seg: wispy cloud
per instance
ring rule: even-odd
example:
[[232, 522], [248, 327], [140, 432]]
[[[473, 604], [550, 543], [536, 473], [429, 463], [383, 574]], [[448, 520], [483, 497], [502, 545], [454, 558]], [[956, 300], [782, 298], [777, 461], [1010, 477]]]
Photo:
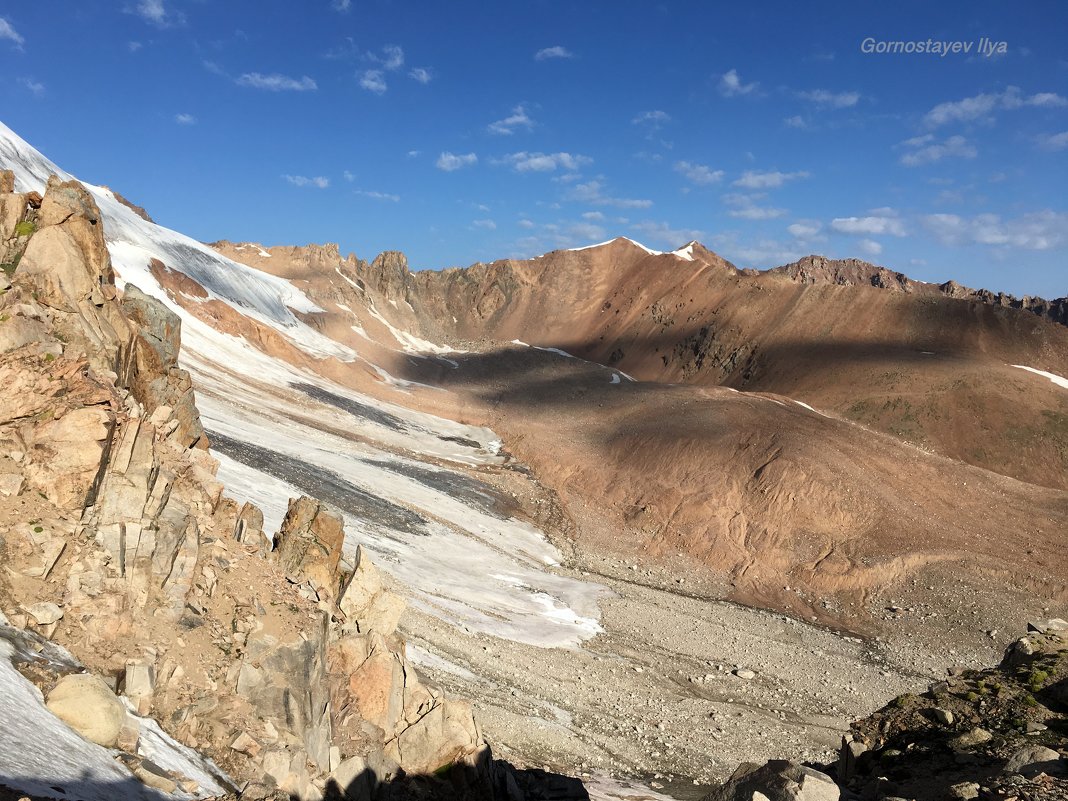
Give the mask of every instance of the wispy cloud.
[[858, 92], [836, 92], [820, 89], [815, 90], [797, 92], [798, 97], [822, 108], [832, 108], [837, 109], [855, 107], [859, 101], [861, 96]]
[[46, 91], [44, 84], [28, 77], [24, 77], [19, 79], [20, 84], [34, 95], [40, 97], [44, 95]]
[[384, 94], [388, 88], [383, 71], [375, 69], [363, 71], [360, 75], [359, 80], [359, 84], [362, 88], [379, 95]]
[[631, 225], [631, 230], [637, 233], [643, 239], [653, 243], [673, 247], [681, 245], [685, 243], [702, 239], [706, 234], [700, 230], [675, 227], [666, 222], [643, 221]]
[[498, 227], [493, 219], [480, 219], [472, 221], [472, 227], [490, 230], [494, 230]]
[[586, 220], [600, 222], [606, 220], [605, 216], [602, 212], [598, 211], [590, 211], [582, 214], [581, 216]]
[[753, 220], [763, 220], [779, 218], [788, 213], [786, 209], [767, 207], [762, 207], [754, 205], [733, 209], [728, 212], [729, 216], [740, 219]]
[[882, 253], [883, 247], [881, 243], [871, 239], [864, 238], [859, 240], [857, 244], [861, 251], [867, 255], [872, 256], [876, 256]]
[[514, 107], [510, 115], [503, 119], [494, 122], [487, 126], [487, 130], [491, 133], [501, 135], [510, 135], [519, 129], [531, 130], [534, 126], [534, 122], [527, 112], [524, 104], [520, 104]]
[[869, 215], [861, 217], [855, 216], [833, 219], [830, 224], [831, 229], [839, 233], [865, 235], [891, 235], [899, 237], [906, 236], [907, 232], [904, 223], [892, 208], [874, 209]]
[[755, 91], [759, 85], [756, 81], [748, 84], [744, 83], [736, 69], [732, 69], [720, 77], [719, 88], [720, 93], [727, 97], [746, 95]]
[[570, 59], [574, 57], [573, 53], [564, 47], [558, 45], [556, 46], [548, 47], [537, 51], [534, 56], [534, 60], [541, 61], [551, 59]]
[[[276, 73], [266, 74], [254, 72], [244, 74], [236, 79], [237, 85], [269, 91], [313, 91], [318, 88], [316, 82], [308, 76], [303, 76], [299, 79]], [[212, 66], [218, 67], [211, 62], [205, 62], [205, 66], [210, 70]]]
[[0, 17], [0, 40], [12, 41], [16, 47], [20, 49], [23, 47], [25, 41], [23, 36], [18, 33], [10, 22], [5, 17]]
[[788, 127], [799, 129], [805, 129], [809, 127], [807, 121], [799, 115], [794, 115], [783, 120], [784, 124]]
[[400, 196], [392, 193], [387, 193], [371, 190], [360, 190], [358, 189], [353, 191], [355, 194], [373, 199], [391, 202], [395, 203], [400, 201]]
[[955, 135], [939, 142], [932, 133], [922, 136], [914, 137], [899, 144], [898, 147], [907, 149], [900, 158], [900, 162], [906, 166], [914, 167], [937, 162], [945, 158], [975, 158], [978, 154], [977, 148], [964, 137], [959, 135]]
[[806, 171], [787, 172], [771, 171], [767, 172], [745, 171], [741, 177], [733, 182], [733, 186], [749, 189], [759, 189], [778, 188], [790, 181], [807, 178], [811, 174]]
[[139, 0], [133, 6], [127, 9], [129, 13], [133, 13], [152, 25], [162, 28], [184, 24], [185, 18], [181, 12], [174, 12], [167, 9], [164, 0]]
[[383, 68], [388, 71], [395, 71], [404, 65], [405, 59], [403, 49], [397, 45], [386, 45], [381, 48], [381, 56], [377, 56], [373, 54], [367, 54], [371, 60], [381, 64]]
[[143, 44], [139, 41], [128, 41], [126, 46], [128, 51], [131, 53], [137, 52], [143, 48]]
[[960, 100], [941, 103], [932, 108], [924, 117], [925, 124], [932, 128], [956, 122], [970, 122], [975, 121], [988, 122], [993, 120], [995, 112], [1002, 110], [1012, 110], [1027, 107], [1061, 107], [1068, 106], [1068, 99], [1055, 93], [1048, 92], [1026, 95], [1017, 87], [1010, 86], [1002, 92], [984, 93]]
[[312, 187], [320, 189], [325, 189], [329, 187], [330, 183], [329, 179], [321, 176], [313, 177], [308, 177], [297, 175], [284, 175], [283, 178], [290, 183], [299, 187]]
[[982, 245], [1044, 251], [1068, 245], [1068, 213], [1046, 209], [1024, 215], [1015, 219], [1003, 220], [998, 214], [981, 214], [971, 218], [962, 217], [954, 214], [930, 214], [923, 218], [924, 227], [933, 233], [943, 244], [952, 245], [978, 244]]
[[436, 167], [441, 170], [448, 172], [455, 171], [465, 167], [471, 166], [477, 163], [478, 159], [476, 153], [458, 154], [454, 154], [450, 152], [442, 152], [436, 162]]
[[180, 113], [175, 115], [174, 119], [177, 124], [189, 126], [197, 124], [197, 119], [194, 115], [187, 113]]
[[433, 76], [428, 68], [416, 67], [409, 71], [409, 75], [412, 79], [421, 84], [427, 84], [431, 81]]
[[819, 235], [822, 230], [822, 224], [814, 220], [799, 220], [787, 226], [786, 230], [797, 239], [805, 241], [813, 241], [824, 238]]
[[671, 121], [671, 117], [667, 112], [660, 110], [649, 110], [641, 113], [634, 117], [631, 122], [635, 125], [642, 125], [651, 127], [654, 129], [658, 129], [664, 124]]
[[569, 200], [588, 203], [593, 205], [610, 206], [620, 208], [650, 208], [653, 204], [652, 200], [621, 198], [606, 194], [603, 182], [599, 178], [585, 183], [578, 183], [570, 189], [567, 196]]
[[717, 183], [721, 181], [724, 175], [724, 170], [712, 170], [708, 166], [696, 163], [692, 163], [687, 161], [677, 161], [674, 166], [674, 170], [682, 175], [693, 184], [705, 186]]
[[331, 6], [335, 10], [342, 13], [348, 12], [351, 8], [352, 4], [352, 0], [332, 0]]
[[592, 163], [592, 159], [587, 156], [562, 152], [546, 154], [546, 153], [524, 151], [507, 155], [499, 161], [510, 165], [518, 172], [550, 172], [559, 169], [570, 171], [574, 171]]
[[1068, 148], [1068, 131], [1055, 134], [1041, 135], [1038, 139], [1039, 146], [1045, 150], [1056, 151], [1063, 150]]

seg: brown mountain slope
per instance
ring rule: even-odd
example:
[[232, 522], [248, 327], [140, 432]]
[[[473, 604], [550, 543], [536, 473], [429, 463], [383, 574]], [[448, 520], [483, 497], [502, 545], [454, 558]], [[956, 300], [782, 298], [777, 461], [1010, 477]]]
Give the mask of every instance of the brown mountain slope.
[[[404, 291], [417, 317], [453, 337], [525, 342], [562, 348], [579, 356], [619, 368], [642, 380], [724, 386], [785, 394], [944, 455], [1044, 486], [1068, 488], [1068, 393], [1044, 378], [1010, 366], [1024, 365], [1064, 375], [1068, 372], [1068, 328], [1027, 310], [952, 297], [936, 288], [855, 261], [817, 274], [798, 267], [759, 273], [744, 272], [700, 247], [692, 248], [693, 262], [670, 254], [654, 255], [621, 238], [604, 246], [580, 251], [556, 251], [538, 259], [478, 264], [468, 268], [414, 274]], [[895, 290], [871, 285], [873, 279]]]

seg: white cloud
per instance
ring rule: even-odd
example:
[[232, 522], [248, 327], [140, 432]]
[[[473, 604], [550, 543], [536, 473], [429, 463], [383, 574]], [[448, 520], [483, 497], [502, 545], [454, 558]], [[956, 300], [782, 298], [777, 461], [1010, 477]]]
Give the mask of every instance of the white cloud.
[[472, 222], [473, 227], [489, 230], [495, 230], [497, 227], [496, 223], [491, 219], [479, 219]]
[[[378, 200], [382, 200], [396, 203], [400, 201], [400, 196], [396, 194], [379, 192], [370, 190], [355, 190], [354, 194]], [[348, 173], [346, 173], [346, 177], [348, 180]]]
[[174, 119], [177, 124], [189, 126], [197, 124], [197, 119], [194, 115], [187, 113], [180, 113], [175, 115]]
[[757, 89], [759, 84], [755, 82], [747, 84], [743, 83], [736, 69], [732, 69], [720, 77], [719, 90], [724, 96], [729, 97], [749, 94]]
[[181, 13], [169, 11], [166, 7], [164, 0], [139, 0], [128, 11], [137, 15], [147, 22], [161, 28], [183, 24], [185, 19]]
[[869, 216], [859, 217], [855, 216], [833, 219], [830, 226], [836, 232], [849, 234], [878, 235], [891, 235], [901, 237], [906, 236], [906, 230], [903, 222], [892, 209], [874, 209]]
[[447, 172], [455, 171], [462, 168], [476, 164], [478, 160], [476, 153], [460, 154], [454, 154], [450, 152], [442, 152], [436, 162], [437, 168]]
[[721, 181], [724, 174], [724, 170], [712, 170], [707, 166], [700, 164], [683, 161], [677, 161], [674, 166], [674, 170], [683, 175], [686, 179], [695, 184], [705, 186], [717, 183]]
[[859, 101], [861, 96], [858, 92], [833, 92], [828, 90], [818, 89], [816, 90], [797, 92], [798, 97], [812, 103], [821, 108], [833, 108], [837, 109], [855, 107]]
[[410, 158], [414, 158], [419, 156], [423, 152], [420, 150], [409, 150], [406, 155]]
[[808, 178], [810, 174], [806, 171], [799, 171], [786, 173], [777, 171], [765, 172], [746, 171], [731, 185], [749, 189], [777, 188], [792, 180]]
[[313, 91], [318, 88], [316, 82], [307, 76], [297, 79], [277, 73], [267, 74], [253, 72], [241, 75], [236, 81], [238, 85], [270, 91]]
[[571, 188], [567, 196], [569, 200], [589, 203], [594, 205], [609, 206], [620, 208], [650, 208], [653, 204], [652, 200], [619, 198], [604, 194], [604, 184], [599, 180], [592, 180], [586, 183], [577, 184]]
[[127, 44], [127, 48], [130, 53], [135, 53], [143, 48], [143, 44], [139, 41], [128, 41]]
[[394, 45], [387, 45], [382, 48], [383, 55], [379, 61], [385, 70], [393, 71], [398, 69], [403, 66], [405, 59], [403, 50], [400, 46]]
[[1047, 150], [1056, 151], [1068, 148], [1068, 130], [1057, 134], [1044, 135], [1039, 137], [1039, 146]]
[[879, 242], [869, 239], [860, 239], [857, 244], [863, 253], [872, 256], [876, 256], [882, 253], [883, 247]]
[[774, 219], [783, 216], [787, 213], [786, 209], [754, 206], [750, 206], [737, 209], [733, 209], [728, 212], [729, 216], [740, 219], [755, 220], [759, 220]]
[[288, 175], [284, 175], [283, 178], [290, 183], [299, 187], [312, 187], [321, 189], [325, 189], [329, 187], [330, 183], [329, 179], [321, 176], [311, 177]]
[[603, 227], [590, 223], [585, 223], [577, 222], [568, 226], [568, 231], [571, 236], [588, 241], [594, 240], [598, 241], [603, 240], [606, 233]]
[[670, 247], [676, 247], [688, 242], [700, 240], [706, 235], [703, 231], [692, 229], [676, 228], [665, 222], [642, 221], [631, 226], [631, 230], [636, 232], [642, 237], [654, 243], [666, 245]]
[[524, 219], [518, 220], [517, 225], [522, 228], [529, 230], [535, 228], [535, 223], [528, 219]]
[[596, 221], [600, 222], [605, 220], [605, 216], [602, 212], [598, 211], [590, 211], [582, 214], [581, 216], [585, 219], [591, 221]]
[[1068, 212], [1057, 212], [1048, 209], [1030, 213], [1014, 219], [1004, 220], [997, 214], [981, 214], [968, 219], [954, 214], [927, 214], [923, 219], [924, 226], [946, 245], [975, 244], [1031, 250], [1049, 250], [1068, 246]]
[[534, 60], [541, 61], [551, 59], [570, 59], [575, 56], [563, 46], [552, 46], [537, 51], [534, 56]]
[[487, 130], [491, 133], [501, 135], [511, 135], [518, 129], [523, 128], [530, 131], [534, 126], [534, 121], [528, 114], [523, 104], [519, 104], [513, 108], [512, 112], [508, 117], [494, 122], [487, 126]]
[[25, 77], [18, 79], [20, 84], [34, 95], [40, 97], [45, 94], [46, 88], [43, 83], [27, 77]]
[[355, 174], [348, 170], [344, 170], [343, 175], [344, 179], [348, 182], [353, 182], [356, 178]]
[[924, 121], [928, 127], [937, 127], [955, 122], [992, 121], [995, 111], [1016, 109], [1026, 107], [1061, 107], [1068, 106], [1068, 99], [1054, 93], [1046, 92], [1025, 96], [1019, 88], [1010, 86], [1002, 92], [984, 93], [957, 101], [945, 102], [935, 106], [924, 116]]
[[359, 84], [364, 89], [379, 95], [384, 94], [388, 88], [383, 71], [375, 69], [363, 71], [360, 75]]
[[755, 241], [747, 240], [743, 243], [738, 241], [736, 232], [713, 236], [712, 244], [717, 252], [742, 266], [771, 267], [798, 260], [804, 254], [797, 250], [795, 243], [782, 243], [772, 239], [763, 239]]
[[342, 13], [347, 12], [351, 9], [352, 1], [350, 0], [332, 0], [331, 4], [333, 9]]
[[817, 237], [822, 229], [822, 225], [818, 221], [808, 220], [800, 220], [788, 226], [786, 230], [795, 238], [803, 240], [811, 240]]
[[786, 126], [799, 129], [804, 129], [808, 127], [807, 121], [799, 115], [795, 115], [784, 119], [783, 121]]
[[640, 113], [632, 119], [632, 124], [640, 125], [643, 124], [652, 124], [655, 128], [664, 123], [671, 121], [671, 117], [668, 113], [661, 110], [653, 110]]
[[978, 152], [975, 146], [962, 136], [958, 135], [951, 136], [942, 142], [938, 142], [932, 134], [915, 137], [900, 143], [899, 147], [912, 148], [901, 156], [900, 161], [903, 165], [912, 167], [937, 162], [945, 158], [975, 158]]
[[7, 40], [13, 42], [16, 47], [20, 48], [24, 45], [25, 39], [15, 29], [12, 25], [6, 18], [0, 17], [0, 40]]
[[563, 152], [548, 154], [537, 152], [527, 152], [523, 151], [507, 155], [499, 162], [509, 164], [518, 172], [547, 172], [559, 169], [570, 171], [577, 170], [593, 162], [592, 158], [582, 155]]
[[420, 67], [415, 67], [409, 72], [409, 76], [414, 80], [421, 84], [428, 84], [432, 79], [432, 74], [428, 69]]

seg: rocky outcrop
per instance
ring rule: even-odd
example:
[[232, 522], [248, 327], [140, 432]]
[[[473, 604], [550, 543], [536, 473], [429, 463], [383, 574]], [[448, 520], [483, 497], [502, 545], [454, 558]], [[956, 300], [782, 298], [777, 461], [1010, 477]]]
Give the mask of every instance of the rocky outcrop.
[[933, 284], [914, 280], [901, 273], [857, 259], [831, 259], [815, 255], [810, 255], [790, 264], [771, 269], [767, 273], [773, 275], [782, 275], [800, 284], [831, 284], [845, 286], [867, 285], [896, 292], [946, 296], [951, 298], [976, 302], [984, 305], [1025, 310], [1063, 325], [1068, 325], [1068, 296], [1052, 300], [1029, 296], [1019, 298], [1004, 292], [994, 292], [984, 289], [975, 290], [951, 280], [941, 284]]
[[833, 779], [811, 767], [773, 760], [762, 766], [743, 764], [727, 782], [705, 797], [705, 801], [728, 801], [758, 799], [880, 799], [905, 798], [923, 801], [958, 799], [1049, 801], [1068, 797], [1068, 622], [1058, 618], [1031, 622], [1028, 633], [1011, 644], [998, 667], [982, 670], [950, 670], [947, 679], [932, 684], [926, 693], [900, 696], [873, 714], [852, 724], [851, 732], [844, 737], [838, 762], [823, 768]]
[[[321, 796], [331, 771], [356, 759], [369, 768], [367, 787], [406, 774], [434, 773], [459, 765], [469, 789], [491, 797], [491, 760], [469, 706], [422, 684], [406, 659], [396, 625], [405, 605], [361, 552], [350, 565], [343, 557], [344, 524], [315, 498], [292, 499], [280, 532], [267, 534], [260, 509], [223, 500], [187, 373], [179, 367], [180, 320], [162, 304], [131, 285], [117, 291], [96, 204], [80, 184], [51, 180], [38, 212], [32, 198], [0, 192], [0, 245], [19, 248], [9, 287], [0, 297], [0, 548], [6, 570], [0, 576], [0, 603], [11, 624], [68, 646], [90, 671], [60, 681], [30, 672], [59, 716], [92, 741], [118, 748], [144, 783], [171, 793], [182, 781], [140, 757], [116, 688], [137, 714], [156, 716], [179, 740], [212, 756], [249, 787], [249, 797], [282, 791], [310, 801]], [[27, 237], [16, 235], [15, 227], [32, 215], [35, 225]], [[12, 183], [0, 174], [0, 189]]]
[[129, 387], [136, 398], [150, 414], [165, 408], [164, 420], [176, 422], [177, 440], [186, 447], [197, 446], [207, 448], [207, 442], [195, 402], [191, 378], [188, 372], [177, 366], [181, 343], [181, 322], [179, 317], [157, 300], [145, 294], [135, 286], [127, 285], [122, 300], [122, 311], [136, 324], [133, 354], [134, 364]]

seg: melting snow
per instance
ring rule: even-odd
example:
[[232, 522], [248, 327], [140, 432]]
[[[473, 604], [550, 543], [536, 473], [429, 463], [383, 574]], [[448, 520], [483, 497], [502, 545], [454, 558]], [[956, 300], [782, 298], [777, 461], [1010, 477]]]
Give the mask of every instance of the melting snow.
[[1053, 383], [1061, 387], [1068, 389], [1068, 379], [1059, 375], [1023, 365], [1011, 365], [1014, 367], [1028, 371], [1044, 377], [1051, 381]]
[[620, 374], [614, 372], [611, 377], [610, 382], [612, 384], [621, 384]]

